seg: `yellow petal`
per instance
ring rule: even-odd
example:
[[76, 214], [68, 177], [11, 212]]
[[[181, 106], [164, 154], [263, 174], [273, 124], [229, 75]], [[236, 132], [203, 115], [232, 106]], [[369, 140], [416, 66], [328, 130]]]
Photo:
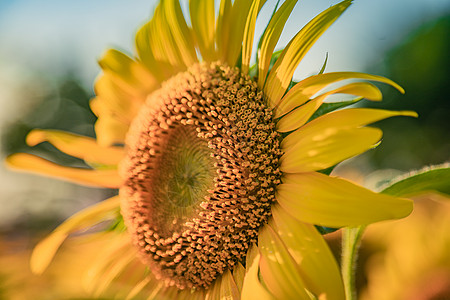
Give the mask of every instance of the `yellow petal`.
[[152, 282], [153, 277], [151, 276], [146, 276], [143, 280], [139, 281], [128, 294], [126, 298], [126, 300], [130, 300], [135, 298], [144, 288]]
[[92, 262], [83, 279], [84, 287], [90, 294], [98, 293], [97, 288], [100, 286], [103, 279], [103, 275], [109, 271], [110, 269], [115, 267], [117, 261], [124, 256], [128, 256], [132, 253], [136, 256], [136, 252], [130, 243], [129, 236], [126, 232], [122, 231], [121, 232], [117, 231], [105, 232], [100, 232], [109, 238], [105, 239], [102, 247], [98, 249], [96, 258]]
[[327, 94], [316, 97], [300, 107], [292, 111], [286, 115], [281, 118], [277, 124], [277, 132], [288, 132], [297, 129], [306, 123], [309, 119], [320, 106], [323, 102], [323, 100], [329, 95]]
[[233, 277], [240, 294], [242, 292], [242, 288], [245, 274], [245, 269], [239, 261], [235, 266], [233, 270]]
[[247, 18], [249, 14], [250, 8], [253, 1], [243, 0], [235, 0], [235, 1], [231, 9], [231, 15], [228, 24], [224, 24], [221, 26], [228, 26], [229, 35], [229, 39], [225, 42], [226, 52], [225, 62], [231, 66], [235, 66], [241, 50], [243, 38], [244, 30]]
[[226, 270], [222, 275], [221, 277], [220, 292], [220, 296], [218, 299], [240, 300], [240, 294], [237, 286], [232, 275], [230, 270]]
[[163, 24], [169, 28], [170, 28], [173, 38], [181, 54], [182, 59], [186, 66], [190, 66], [198, 61], [191, 33], [187, 25], [178, 0], [167, 0], [162, 2], [165, 15], [167, 19], [167, 24]]
[[287, 89], [291, 81], [295, 70], [302, 59], [316, 41], [328, 28], [346, 9], [351, 4], [351, 0], [346, 0], [331, 7], [317, 16], [300, 30], [297, 34], [286, 47], [273, 67], [268, 76], [264, 91], [271, 107], [275, 107]]
[[346, 128], [342, 129], [336, 128], [329, 128], [328, 130], [309, 135], [304, 135], [299, 139], [295, 145], [283, 150], [285, 152], [281, 158], [281, 163], [280, 170], [286, 173], [294, 173], [307, 172], [325, 169], [333, 166], [347, 159], [360, 154], [376, 146], [382, 136], [382, 130], [375, 128]]
[[214, 0], [189, 0], [189, 10], [191, 18], [192, 28], [194, 32], [203, 60], [211, 62], [217, 60], [217, 55], [215, 51], [215, 42], [214, 38], [215, 28], [215, 21]]
[[286, 212], [283, 208], [278, 205], [272, 205], [272, 214], [274, 222], [273, 228], [278, 234], [291, 255], [297, 264], [303, 271], [303, 278], [308, 289], [321, 299], [334, 300], [341, 300], [345, 299], [344, 287], [338, 266], [334, 257], [324, 239], [313, 225], [304, 223], [297, 220]]
[[298, 0], [286, 0], [280, 8], [279, 8], [270, 21], [266, 29], [262, 38], [261, 46], [259, 55], [258, 74], [258, 85], [261, 90], [264, 86], [272, 55], [275, 47], [283, 30], [285, 24], [294, 7]]
[[296, 108], [282, 117], [281, 119], [277, 124], [277, 130], [280, 132], [287, 132], [292, 131], [304, 125], [329, 95], [338, 94], [349, 94], [362, 97], [370, 100], [377, 101], [381, 100], [382, 96], [381, 91], [377, 87], [370, 83], [366, 82], [358, 82], [345, 85], [316, 97], [305, 104], [299, 102], [300, 107]]
[[232, 5], [231, 0], [221, 0], [220, 4], [219, 13], [217, 18], [216, 27], [216, 31], [215, 35], [217, 47], [218, 54], [221, 59], [225, 61], [227, 50], [227, 45], [229, 37], [230, 31], [229, 25], [231, 21], [231, 15]]
[[99, 64], [105, 73], [109, 74], [117, 85], [123, 89], [129, 91], [130, 94], [135, 94], [139, 93], [143, 94], [147, 94], [156, 88], [159, 84], [153, 75], [142, 65], [121, 52], [113, 49], [107, 50], [99, 61]]
[[244, 29], [243, 41], [242, 56], [242, 60], [241, 73], [247, 74], [249, 70], [250, 61], [252, 53], [252, 48], [254, 40], [254, 34], [256, 19], [261, 8], [264, 4], [266, 0], [254, 0], [251, 5]]
[[17, 170], [38, 174], [63, 180], [83, 185], [98, 187], [117, 188], [121, 185], [121, 180], [118, 174], [117, 170], [96, 170], [76, 168], [66, 167], [59, 165], [34, 155], [22, 153], [17, 153], [6, 158], [6, 165]]
[[310, 299], [305, 289], [305, 287], [301, 272], [296, 263], [278, 236], [267, 223], [260, 231], [258, 238], [261, 255], [260, 262], [261, 274], [267, 287], [277, 299]]
[[319, 135], [330, 130], [336, 130], [342, 128], [357, 128], [387, 118], [395, 116], [417, 116], [416, 112], [406, 111], [393, 111], [376, 109], [356, 108], [348, 109], [331, 112], [313, 120], [289, 135], [282, 141], [281, 145], [283, 149], [288, 149], [294, 145], [305, 136]]
[[330, 227], [358, 226], [385, 220], [403, 218], [411, 213], [413, 205], [412, 201], [408, 199], [398, 198], [382, 194], [378, 194], [345, 180], [339, 178], [327, 176], [319, 173], [301, 173], [299, 174], [286, 174], [283, 181], [284, 183], [277, 186], [277, 193], [276, 197], [279, 204], [296, 218], [303, 222]]
[[[170, 76], [186, 69], [187, 65], [182, 57], [171, 28], [168, 25], [169, 22], [167, 16], [168, 10], [170, 10], [172, 6], [166, 2], [160, 4], [156, 7], [153, 19], [151, 20], [150, 24], [151, 44], [154, 55], [160, 66], [160, 70], [163, 71], [166, 78], [170, 77]], [[172, 17], [175, 13], [171, 13]]]
[[151, 39], [152, 39], [151, 29], [151, 25], [152, 21], [150, 21], [140, 28], [136, 34], [135, 39], [135, 44], [136, 50], [140, 59], [140, 60], [145, 67], [154, 74], [155, 78], [160, 82], [164, 81], [165, 78], [164, 73], [156, 59], [153, 52]]
[[286, 93], [279, 103], [275, 112], [275, 117], [280, 117], [298, 106], [304, 103], [314, 95], [331, 84], [344, 80], [353, 79], [362, 79], [382, 82], [391, 85], [403, 93], [405, 92], [400, 86], [391, 80], [381, 76], [355, 72], [335, 72], [331, 73], [325, 73], [309, 77], [299, 82]]
[[259, 276], [259, 272], [260, 254], [257, 246], [253, 245], [250, 249], [247, 254], [246, 263], [246, 272], [243, 285], [241, 297], [242, 300], [251, 300], [255, 299], [262, 300], [274, 300], [275, 298], [263, 285], [260, 281]]
[[[114, 115], [108, 114], [101, 114], [95, 124], [95, 130], [97, 138], [97, 143], [102, 147], [107, 147], [111, 146], [115, 144], [124, 144], [126, 134], [130, 126], [118, 120]], [[91, 107], [95, 102], [91, 101]]]
[[96, 82], [94, 88], [97, 97], [91, 100], [90, 106], [93, 112], [99, 117], [105, 114], [113, 115], [120, 121], [125, 124], [129, 125], [137, 113], [142, 104], [145, 103], [146, 95], [142, 94], [137, 94], [133, 95], [122, 89], [116, 85], [108, 74], [103, 74]]
[[120, 274], [124, 273], [126, 269], [130, 264], [132, 262], [137, 258], [135, 251], [121, 251], [119, 256], [114, 258], [114, 263], [98, 277], [97, 284], [95, 285], [95, 289], [94, 296], [98, 297], [102, 295], [108, 288], [111, 284]]
[[62, 243], [67, 237], [71, 233], [90, 227], [106, 220], [116, 218], [119, 211], [119, 199], [117, 196], [89, 207], [77, 213], [65, 221], [35, 247], [30, 260], [31, 269], [33, 273], [40, 274], [45, 270], [51, 261]]
[[173, 75], [186, 69], [186, 65], [181, 55], [180, 50], [176, 44], [170, 28], [169, 28], [165, 10], [167, 3], [164, 7], [160, 2], [155, 9], [153, 18], [140, 29], [136, 36], [136, 45], [139, 55], [147, 69], [151, 70], [152, 74], [161, 82], [166, 80]]
[[49, 142], [61, 151], [66, 153], [72, 156], [80, 158], [88, 162], [92, 162], [109, 165], [117, 165], [124, 156], [124, 149], [121, 147], [102, 147], [98, 145], [95, 139], [74, 134], [56, 130], [43, 130], [35, 129], [29, 133], [26, 140], [28, 145], [34, 146], [45, 141]]
[[205, 300], [207, 300], [222, 299], [220, 298], [221, 288], [221, 277], [220, 277], [215, 280], [206, 292], [205, 296]]

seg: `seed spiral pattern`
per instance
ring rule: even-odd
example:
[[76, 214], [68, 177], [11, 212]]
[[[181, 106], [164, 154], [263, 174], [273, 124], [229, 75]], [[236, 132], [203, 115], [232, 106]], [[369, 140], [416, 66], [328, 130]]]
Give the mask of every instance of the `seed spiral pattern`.
[[265, 105], [262, 92], [258, 90], [257, 85], [248, 75], [241, 74], [238, 68], [231, 68], [217, 62], [196, 64], [165, 82], [160, 89], [149, 96], [146, 103], [132, 124], [127, 137], [128, 154], [121, 167], [124, 183], [120, 190], [122, 215], [142, 258], [159, 280], [163, 280], [167, 286], [176, 286], [181, 289], [188, 288], [206, 288], [221, 274], [228, 269], [232, 270], [237, 262], [243, 262], [251, 243], [256, 243], [258, 230], [270, 217], [270, 206], [275, 200], [275, 188], [280, 182], [279, 160], [281, 155], [279, 134], [276, 132], [271, 110]]

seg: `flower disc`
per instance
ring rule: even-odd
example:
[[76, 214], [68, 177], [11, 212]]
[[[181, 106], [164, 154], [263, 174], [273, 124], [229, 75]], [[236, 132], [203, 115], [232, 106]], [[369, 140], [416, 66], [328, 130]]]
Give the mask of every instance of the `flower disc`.
[[125, 180], [120, 190], [122, 212], [124, 219], [143, 260], [157, 277], [163, 280], [170, 286], [175, 285], [179, 288], [208, 287], [214, 279], [228, 269], [232, 269], [236, 263], [244, 261], [249, 246], [257, 240], [258, 229], [265, 223], [270, 215], [270, 205], [275, 199], [275, 188], [280, 181], [279, 159], [281, 155], [279, 134], [275, 130], [271, 109], [266, 108], [262, 92], [258, 90], [257, 84], [246, 75], [241, 74], [237, 68], [231, 68], [218, 63], [209, 64], [204, 63], [193, 66], [164, 83], [160, 89], [149, 96], [146, 103], [132, 124], [127, 137], [128, 154], [121, 167], [121, 173]]

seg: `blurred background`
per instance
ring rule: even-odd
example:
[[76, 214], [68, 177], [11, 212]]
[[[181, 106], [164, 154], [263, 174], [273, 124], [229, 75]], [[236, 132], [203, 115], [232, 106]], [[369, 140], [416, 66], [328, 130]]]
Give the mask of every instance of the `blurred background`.
[[[425, 165], [442, 163], [449, 160], [450, 147], [449, 130], [450, 103], [447, 92], [450, 76], [450, 2], [446, 0], [358, 0], [344, 14], [320, 39], [300, 65], [295, 77], [299, 79], [318, 73], [328, 53], [327, 71], [360, 71], [389, 77], [405, 88], [407, 94], [401, 95], [391, 87], [381, 86], [385, 96], [382, 103], [363, 103], [367, 106], [401, 110], [416, 110], [419, 114], [419, 119], [399, 118], [383, 121], [376, 125], [384, 129], [384, 142], [375, 150], [346, 162], [338, 168], [337, 173], [363, 183], [362, 178], [377, 178], [376, 170], [383, 169], [383, 175], [393, 176]], [[33, 128], [60, 129], [94, 137], [93, 125], [96, 119], [88, 107], [89, 100], [93, 95], [93, 83], [99, 72], [97, 61], [105, 49], [112, 46], [132, 55], [135, 31], [150, 17], [156, 1], [146, 0], [119, 1], [115, 0], [88, 0], [68, 1], [46, 0], [0, 0], [0, 113], [1, 159], [14, 152], [31, 152], [66, 165], [83, 166], [81, 161], [62, 154], [46, 142], [30, 149], [24, 142], [25, 135]], [[24, 273], [27, 265], [25, 261], [31, 247], [67, 217], [79, 210], [111, 195], [111, 191], [82, 187], [32, 175], [15, 173], [0, 166], [0, 257], [22, 252]], [[320, 0], [304, 0], [299, 2], [289, 20], [278, 46], [282, 47], [305, 24], [316, 15], [338, 1]], [[257, 37], [261, 33], [276, 2], [268, 0], [257, 23]], [[2, 278], [0, 274], [0, 299], [2, 299]]]

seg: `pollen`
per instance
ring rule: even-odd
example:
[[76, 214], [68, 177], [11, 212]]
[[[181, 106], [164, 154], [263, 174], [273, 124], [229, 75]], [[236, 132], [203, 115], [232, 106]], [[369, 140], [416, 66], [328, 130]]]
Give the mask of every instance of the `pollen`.
[[175, 286], [181, 289], [190, 288], [208, 288], [215, 279], [228, 269], [232, 270], [238, 262], [243, 263], [250, 245], [257, 242], [258, 229], [270, 218], [270, 206], [275, 200], [276, 186], [282, 181], [278, 163], [282, 154], [280, 147], [280, 135], [276, 132], [271, 109], [266, 106], [264, 96], [255, 83], [248, 75], [241, 74], [238, 68], [231, 68], [218, 62], [196, 64], [165, 82], [159, 90], [151, 94], [130, 128], [126, 141], [127, 153], [120, 170], [125, 183], [120, 189], [122, 216], [142, 259], [156, 276], [168, 286]]

